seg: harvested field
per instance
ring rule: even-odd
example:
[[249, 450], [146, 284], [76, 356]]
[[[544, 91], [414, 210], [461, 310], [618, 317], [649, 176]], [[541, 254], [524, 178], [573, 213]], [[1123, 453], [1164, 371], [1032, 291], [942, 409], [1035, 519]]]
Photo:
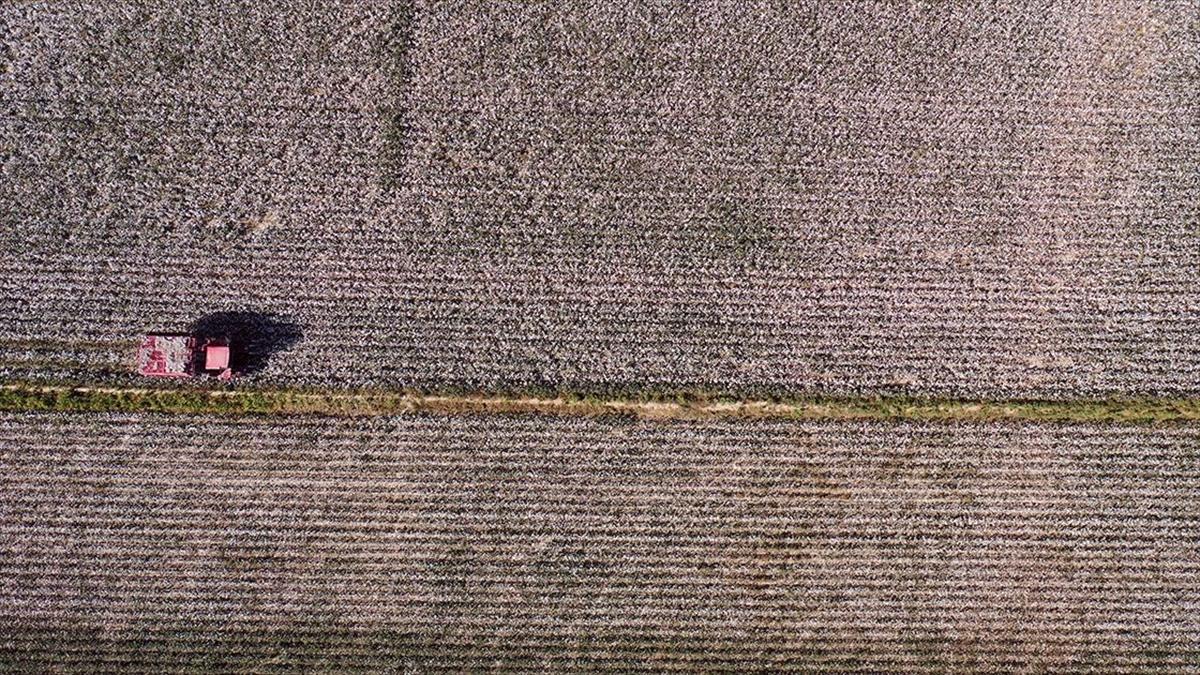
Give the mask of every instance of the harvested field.
[[808, 667], [819, 670], [1200, 670], [1200, 549], [1200, 431], [1046, 426], [952, 426], [788, 423], [663, 423], [514, 417], [406, 416], [360, 421], [303, 420], [283, 427], [270, 419], [100, 414], [66, 415], [0, 414], [0, 643], [5, 661], [20, 670], [119, 667], [228, 669], [375, 666], [460, 669], [613, 668], [687, 669]]
[[255, 378], [271, 384], [563, 389], [700, 388], [753, 393], [903, 393], [975, 397], [1199, 393], [1200, 228], [1200, 6], [1190, 2], [985, 3], [969, 8], [942, 3], [498, 2], [171, 2], [9, 2], [0, 7], [0, 341], [50, 346], [5, 349], [0, 376], [120, 378], [139, 332], [182, 327], [213, 311], [260, 311], [294, 323], [304, 336], [274, 356]]

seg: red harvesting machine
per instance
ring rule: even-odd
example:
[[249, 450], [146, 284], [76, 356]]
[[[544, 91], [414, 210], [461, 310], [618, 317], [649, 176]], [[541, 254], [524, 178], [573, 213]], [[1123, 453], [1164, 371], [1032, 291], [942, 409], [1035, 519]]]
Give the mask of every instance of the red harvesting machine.
[[211, 338], [201, 340], [189, 335], [165, 334], [150, 334], [145, 336], [137, 354], [137, 373], [147, 377], [192, 378], [209, 376], [221, 381], [230, 381], [234, 375], [230, 365], [230, 347], [227, 341]]

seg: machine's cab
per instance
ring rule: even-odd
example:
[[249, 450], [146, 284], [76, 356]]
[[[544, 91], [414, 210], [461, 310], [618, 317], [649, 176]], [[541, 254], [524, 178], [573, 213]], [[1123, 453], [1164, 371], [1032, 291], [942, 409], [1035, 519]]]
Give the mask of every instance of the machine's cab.
[[230, 347], [227, 342], [209, 339], [202, 346], [202, 363], [201, 370], [205, 373], [223, 381], [231, 380], [233, 375], [230, 363]]

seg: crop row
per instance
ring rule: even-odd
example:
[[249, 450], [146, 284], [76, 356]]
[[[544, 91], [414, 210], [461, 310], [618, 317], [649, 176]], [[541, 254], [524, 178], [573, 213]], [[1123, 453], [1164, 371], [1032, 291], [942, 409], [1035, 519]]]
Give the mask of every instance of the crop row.
[[[723, 6], [682, 2], [613, 11], [606, 2], [553, 7], [470, 3], [286, 3], [269, 11], [249, 2], [231, 13], [181, 1], [170, 6], [8, 3], [0, 12], [0, 341], [58, 341], [69, 360], [73, 342], [112, 342], [106, 362], [122, 362], [142, 331], [184, 329], [203, 315], [225, 311], [261, 312], [295, 325], [303, 336], [275, 354], [257, 377], [270, 384], [571, 389], [705, 388], [740, 393], [917, 394], [1027, 397], [1200, 392], [1200, 339], [1194, 325], [1200, 297], [1196, 204], [1200, 203], [1198, 103], [1188, 66], [1198, 46], [1187, 7], [1164, 8], [1152, 19], [1120, 5], [1093, 12], [1040, 2], [1036, 12], [940, 7], [844, 11], [825, 6], [760, 7], [750, 22]], [[70, 377], [71, 368], [11, 359], [0, 362], [0, 376]]]
[[481, 660], [518, 669], [536, 664], [669, 668], [799, 664], [838, 670], [849, 666], [943, 670], [956, 663], [983, 670], [1018, 663], [1052, 669], [1168, 668], [1195, 661], [1198, 610], [1189, 592], [1200, 580], [1194, 546], [1200, 527], [1195, 495], [1200, 488], [1200, 433], [1192, 429], [764, 423], [672, 424], [511, 417], [417, 416], [335, 421], [99, 414], [7, 415], [0, 417], [0, 615], [6, 616], [6, 650], [20, 659], [203, 660], [235, 668], [256, 662], [447, 665]]

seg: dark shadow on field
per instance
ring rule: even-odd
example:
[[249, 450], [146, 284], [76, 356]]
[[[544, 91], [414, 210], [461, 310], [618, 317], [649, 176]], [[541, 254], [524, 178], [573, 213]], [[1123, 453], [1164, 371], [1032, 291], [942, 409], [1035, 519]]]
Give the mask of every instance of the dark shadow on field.
[[191, 334], [201, 339], [214, 338], [228, 341], [231, 348], [231, 366], [235, 373], [250, 375], [263, 370], [273, 355], [294, 345], [304, 336], [298, 324], [271, 314], [252, 312], [218, 312], [201, 317], [191, 327]]
[[381, 56], [386, 65], [389, 86], [392, 96], [391, 105], [382, 109], [385, 116], [383, 154], [381, 158], [381, 171], [384, 188], [399, 188], [403, 183], [403, 168], [407, 162], [413, 145], [411, 103], [413, 72], [412, 48], [414, 44], [413, 31], [415, 12], [412, 2], [402, 2], [396, 10], [395, 16], [384, 37]]

